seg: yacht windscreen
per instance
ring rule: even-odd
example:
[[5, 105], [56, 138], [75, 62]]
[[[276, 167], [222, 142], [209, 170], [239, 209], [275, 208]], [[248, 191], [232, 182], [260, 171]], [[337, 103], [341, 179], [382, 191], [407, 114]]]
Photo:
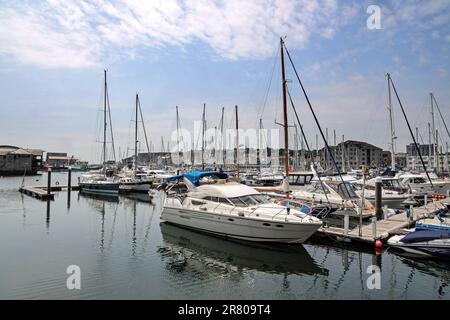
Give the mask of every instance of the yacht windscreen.
[[313, 175], [298, 175], [293, 174], [289, 175], [289, 184], [292, 185], [300, 185], [302, 186], [310, 183], [313, 177]]
[[358, 197], [355, 192], [353, 186], [348, 183], [341, 183], [337, 184], [330, 184], [330, 187], [335, 191], [344, 199], [358, 198]]
[[260, 194], [256, 194], [252, 195], [248, 195], [239, 197], [228, 198], [235, 206], [244, 207], [256, 205], [265, 203], [269, 202], [267, 198]]

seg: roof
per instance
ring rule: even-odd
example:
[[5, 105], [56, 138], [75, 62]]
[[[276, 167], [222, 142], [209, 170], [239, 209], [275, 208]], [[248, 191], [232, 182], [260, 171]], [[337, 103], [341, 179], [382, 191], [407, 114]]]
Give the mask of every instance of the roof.
[[42, 156], [44, 152], [44, 150], [38, 149], [24, 149], [33, 155], [38, 156]]
[[48, 156], [47, 159], [50, 160], [74, 160], [73, 156]]
[[0, 155], [14, 154], [17, 155], [25, 155], [42, 156], [42, 155], [44, 151], [40, 149], [29, 149], [21, 148], [14, 146], [4, 145], [0, 145]]
[[212, 184], [202, 185], [196, 189], [195, 193], [196, 192], [208, 194], [210, 196], [222, 197], [231, 198], [237, 197], [254, 194], [258, 194], [259, 192], [249, 186], [237, 183], [227, 183], [225, 184]]
[[0, 155], [9, 155], [7, 154], [16, 155], [31, 155], [29, 156], [33, 155], [28, 151], [24, 149], [19, 148], [17, 149], [11, 149], [4, 148], [0, 149]]

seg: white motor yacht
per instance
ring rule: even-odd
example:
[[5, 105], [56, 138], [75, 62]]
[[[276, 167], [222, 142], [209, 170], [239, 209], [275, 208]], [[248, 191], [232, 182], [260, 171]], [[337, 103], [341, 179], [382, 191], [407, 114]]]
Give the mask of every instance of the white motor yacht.
[[423, 194], [427, 193], [428, 195], [437, 194], [446, 194], [450, 188], [450, 180], [441, 180], [435, 177], [430, 176], [431, 180], [431, 184], [426, 175], [421, 174], [401, 173], [396, 176], [402, 184], [409, 187], [412, 193], [419, 194]]
[[193, 229], [225, 237], [243, 240], [263, 242], [296, 243], [303, 243], [323, 224], [319, 219], [296, 210], [272, 203], [267, 198], [251, 187], [237, 183], [219, 183], [215, 184], [207, 184], [196, 187], [186, 194], [179, 196], [172, 196], [167, 198], [160, 218], [167, 222]]
[[[403, 187], [400, 183], [397, 178], [389, 177], [380, 177], [382, 185], [382, 205], [394, 209], [398, 209], [403, 207], [405, 201], [411, 198], [412, 194], [406, 192], [407, 188]], [[364, 197], [368, 200], [374, 205], [376, 200], [375, 183], [377, 178], [366, 180], [365, 184]], [[362, 180], [358, 180], [351, 183], [356, 187], [355, 191], [357, 195], [362, 196], [363, 186], [364, 185]]]
[[[362, 198], [356, 194], [354, 186], [347, 182], [327, 180], [322, 178], [321, 181], [312, 181], [310, 184], [298, 189], [290, 186], [292, 189], [292, 196], [296, 199], [302, 200], [313, 205], [320, 204], [329, 204], [338, 208], [338, 209], [331, 214], [338, 215], [360, 216], [362, 206], [362, 218], [370, 217], [375, 214], [375, 208], [370, 201], [366, 198], [363, 203]], [[387, 209], [386, 215], [392, 215], [395, 211]]]

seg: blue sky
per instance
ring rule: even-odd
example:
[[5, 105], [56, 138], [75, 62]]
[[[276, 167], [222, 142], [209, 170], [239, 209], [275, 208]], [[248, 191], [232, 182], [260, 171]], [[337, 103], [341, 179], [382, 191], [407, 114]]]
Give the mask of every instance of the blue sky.
[[[179, 106], [182, 126], [192, 130], [193, 122], [201, 118], [202, 106], [206, 102], [208, 126], [218, 125], [221, 107], [225, 107], [225, 126], [233, 127], [232, 114], [234, 105], [239, 105], [241, 127], [254, 128], [261, 116], [266, 128], [276, 127], [273, 121], [281, 119], [281, 91], [280, 66], [276, 55], [280, 36], [286, 36], [286, 42], [323, 127], [335, 130], [339, 138], [366, 140], [384, 148], [388, 147], [387, 85], [384, 74], [390, 71], [413, 126], [419, 128], [423, 137], [427, 139], [427, 124], [430, 120], [428, 94], [433, 90], [445, 118], [450, 119], [450, 0], [370, 1], [305, 0], [261, 1], [185, 1], [177, 0], [155, 1], [69, 1], [50, 0], [46, 1], [0, 1], [0, 133], [2, 138], [0, 143], [39, 148], [49, 151], [64, 151], [87, 160], [98, 161], [99, 145], [94, 142], [98, 139], [97, 119], [102, 93], [103, 69], [107, 68], [116, 149], [131, 147], [130, 130], [135, 93], [139, 92], [148, 133], [156, 149], [160, 148], [161, 135], [167, 140], [176, 125], [175, 106]], [[295, 79], [291, 68], [287, 66], [289, 86], [312, 145], [317, 131]], [[394, 104], [398, 151], [403, 151], [410, 140], [408, 131], [397, 104]], [[369, 30], [365, 22], [369, 16], [365, 9], [373, 3], [381, 8], [381, 30]], [[272, 85], [266, 90], [274, 66]], [[268, 98], [263, 108], [263, 102], [267, 90]], [[443, 132], [442, 123], [437, 126]]]

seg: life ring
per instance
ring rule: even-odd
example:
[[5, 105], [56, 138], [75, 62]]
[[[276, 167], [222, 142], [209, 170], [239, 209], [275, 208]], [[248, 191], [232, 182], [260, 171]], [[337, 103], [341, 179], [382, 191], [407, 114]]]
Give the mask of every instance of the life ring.
[[55, 184], [58, 185], [59, 185], [59, 181], [56, 181]]

